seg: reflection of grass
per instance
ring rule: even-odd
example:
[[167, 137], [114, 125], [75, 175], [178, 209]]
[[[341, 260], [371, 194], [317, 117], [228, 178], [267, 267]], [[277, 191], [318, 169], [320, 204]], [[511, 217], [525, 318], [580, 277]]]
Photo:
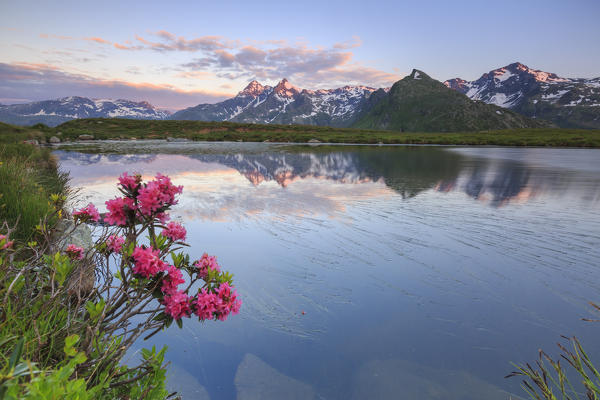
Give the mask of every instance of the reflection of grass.
[[452, 133], [417, 133], [348, 129], [325, 127], [294, 125], [263, 125], [223, 122], [139, 120], [121, 119], [80, 119], [67, 122], [55, 128], [36, 126], [37, 129], [18, 128], [0, 123], [0, 138], [7, 132], [24, 136], [40, 135], [46, 138], [56, 135], [62, 140], [76, 140], [80, 134], [91, 134], [97, 139], [131, 139], [165, 139], [169, 137], [206, 141], [250, 141], [259, 142], [267, 140], [274, 142], [307, 142], [311, 139], [334, 143], [378, 143], [468, 145], [537, 146], [592, 147], [600, 147], [600, 130], [554, 129], [523, 129]]

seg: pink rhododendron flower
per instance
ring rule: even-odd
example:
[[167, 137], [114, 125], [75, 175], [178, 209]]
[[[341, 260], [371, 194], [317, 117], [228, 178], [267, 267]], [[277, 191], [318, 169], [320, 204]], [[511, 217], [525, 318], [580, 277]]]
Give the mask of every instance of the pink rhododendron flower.
[[164, 294], [170, 294], [177, 291], [178, 285], [185, 283], [182, 272], [179, 269], [172, 265], [167, 266], [167, 275], [163, 278], [161, 290]]
[[124, 244], [125, 240], [124, 238], [117, 235], [110, 235], [107, 240], [106, 243], [107, 247], [110, 252], [119, 253], [120, 253], [122, 249], [122, 245]]
[[139, 175], [129, 176], [127, 172], [124, 172], [119, 178], [119, 182], [121, 186], [125, 189], [134, 190], [140, 185], [141, 180], [141, 176]]
[[97, 208], [90, 202], [86, 207], [74, 211], [72, 214], [75, 220], [80, 220], [84, 222], [90, 220], [94, 222], [98, 222], [100, 218]]
[[173, 241], [184, 241], [187, 233], [185, 228], [181, 224], [174, 222], [170, 222], [167, 226], [161, 233], [162, 235], [167, 237]]
[[149, 216], [153, 213], [165, 207], [177, 204], [175, 197], [175, 195], [181, 193], [184, 187], [180, 186], [174, 186], [169, 178], [159, 173], [156, 175], [155, 180], [148, 182], [144, 187], [140, 189], [137, 198], [140, 211], [142, 215]]
[[184, 292], [180, 291], [176, 291], [167, 295], [163, 298], [163, 302], [165, 305], [165, 313], [169, 315], [175, 319], [179, 319], [182, 317], [189, 317], [190, 313], [190, 309], [189, 298]]
[[175, 197], [176, 194], [181, 194], [183, 190], [183, 186], [177, 186], [173, 185], [169, 177], [158, 173], [155, 178], [155, 182], [159, 185], [159, 188], [163, 196], [163, 201], [168, 205], [173, 205], [177, 204]]
[[5, 243], [1, 245], [0, 250], [3, 250], [13, 246], [13, 241], [9, 241], [7, 235], [4, 235], [0, 234], [0, 245], [3, 241]]
[[241, 306], [241, 301], [237, 297], [237, 292], [231, 288], [231, 287], [226, 281], [219, 286], [217, 290], [217, 295], [221, 301], [217, 310], [219, 314], [217, 317], [219, 320], [224, 321], [230, 313], [235, 314], [239, 313]]
[[136, 247], [133, 252], [134, 263], [133, 272], [146, 278], [156, 275], [157, 273], [166, 270], [167, 264], [159, 258], [159, 251], [151, 248]]
[[68, 256], [72, 259], [75, 259], [80, 260], [84, 258], [84, 249], [81, 247], [77, 246], [73, 244], [69, 244], [71, 245], [68, 245], [65, 251]]
[[127, 215], [128, 211], [134, 209], [134, 203], [133, 199], [120, 197], [122, 198], [116, 198], [105, 202], [108, 211], [104, 219], [108, 224], [122, 226], [126, 225], [127, 221]]
[[155, 218], [162, 224], [166, 224], [168, 220], [169, 222], [170, 216], [170, 215], [164, 212], [163, 212], [155, 215]]
[[199, 261], [195, 261], [197, 262], [193, 264], [198, 268], [198, 273], [201, 278], [205, 278], [208, 274], [209, 269], [212, 270], [220, 271], [220, 267], [217, 263], [217, 260], [215, 256], [208, 256], [208, 254], [204, 253]]
[[200, 320], [208, 320], [213, 319], [213, 314], [217, 309], [217, 303], [219, 300], [215, 293], [205, 291], [207, 289], [202, 289], [198, 294], [193, 304], [196, 306], [195, 312]]
[[229, 314], [238, 314], [242, 304], [241, 300], [237, 298], [237, 294], [226, 281], [217, 288], [215, 292], [209, 292], [205, 289], [201, 289], [193, 303], [195, 306], [195, 312], [200, 320], [204, 320], [216, 318], [222, 321], [226, 320]]

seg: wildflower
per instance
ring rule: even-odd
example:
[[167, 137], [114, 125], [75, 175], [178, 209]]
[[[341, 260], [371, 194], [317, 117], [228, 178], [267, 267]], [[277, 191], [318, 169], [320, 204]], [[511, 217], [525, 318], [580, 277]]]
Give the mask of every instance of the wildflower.
[[180, 186], [174, 186], [169, 178], [160, 174], [156, 175], [155, 180], [148, 182], [144, 187], [140, 189], [137, 197], [140, 213], [145, 216], [149, 216], [158, 211], [166, 207], [176, 204], [175, 195], [181, 193], [184, 187]]
[[205, 289], [202, 289], [198, 294], [194, 302], [195, 307], [195, 312], [199, 319], [203, 321], [213, 319], [213, 314], [217, 309], [217, 305], [218, 299], [215, 293], [209, 292]]
[[215, 256], [209, 256], [205, 252], [200, 259], [193, 264], [198, 268], [198, 273], [201, 278], [205, 278], [208, 274], [209, 270], [220, 271], [220, 266], [217, 264], [217, 260]]
[[181, 224], [174, 222], [170, 222], [167, 226], [161, 233], [162, 235], [167, 237], [173, 241], [184, 241], [187, 233], [185, 228]]
[[73, 244], [69, 244], [71, 245], [68, 245], [65, 251], [68, 256], [72, 259], [80, 260], [84, 258], [84, 249], [81, 247], [77, 246]]
[[110, 235], [107, 240], [106, 243], [107, 247], [110, 252], [119, 253], [120, 253], [122, 249], [122, 245], [124, 244], [125, 240], [124, 238], [117, 235]]
[[124, 189], [133, 191], [140, 185], [141, 179], [141, 175], [137, 174], [133, 176], [129, 176], [127, 172], [124, 172], [119, 178], [119, 182], [120, 184]]
[[242, 303], [237, 297], [237, 293], [227, 282], [223, 282], [214, 292], [203, 289], [199, 292], [193, 303], [195, 306], [195, 311], [194, 311], [201, 321], [215, 318], [222, 321], [226, 320], [229, 314], [238, 314]]
[[72, 214], [75, 220], [79, 220], [83, 222], [90, 220], [94, 222], [98, 222], [100, 218], [97, 208], [90, 202], [86, 207], [74, 211]]
[[182, 317], [190, 317], [190, 309], [189, 298], [184, 292], [180, 291], [176, 291], [167, 295], [163, 298], [163, 302], [165, 305], [165, 313], [169, 315], [175, 319], [179, 319]]
[[133, 272], [146, 278], [156, 275], [157, 273], [165, 270], [168, 265], [159, 258], [159, 251], [151, 248], [136, 247], [133, 252], [134, 263]]
[[223, 282], [219, 287], [216, 292], [217, 296], [220, 300], [217, 310], [218, 313], [217, 318], [222, 321], [226, 320], [230, 313], [234, 314], [238, 314], [241, 307], [241, 301], [237, 297], [237, 292], [231, 288], [231, 286], [227, 282]]
[[9, 241], [8, 239], [8, 235], [4, 235], [0, 234], [0, 250], [3, 250], [13, 246], [13, 241]]
[[176, 186], [172, 184], [170, 178], [159, 173], [155, 176], [155, 181], [159, 186], [159, 188], [163, 196], [163, 201], [168, 205], [173, 205], [177, 204], [177, 202], [174, 195], [182, 193], [183, 189], [183, 186]]
[[169, 294], [176, 292], [178, 285], [185, 283], [182, 272], [179, 269], [172, 265], [168, 265], [167, 268], [167, 275], [163, 279], [161, 290], [164, 294]]
[[116, 199], [109, 200], [105, 202], [108, 211], [104, 219], [108, 224], [122, 226], [126, 225], [127, 221], [127, 212], [134, 209], [134, 201], [129, 198], [114, 198]]

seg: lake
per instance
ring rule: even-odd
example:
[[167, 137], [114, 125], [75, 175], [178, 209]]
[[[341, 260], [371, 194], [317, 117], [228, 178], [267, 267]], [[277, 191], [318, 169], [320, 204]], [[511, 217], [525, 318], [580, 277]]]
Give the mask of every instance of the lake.
[[169, 345], [170, 385], [183, 393], [185, 399], [472, 399], [524, 399], [519, 378], [505, 379], [515, 363], [535, 361], [539, 347], [555, 355], [560, 335], [576, 335], [600, 364], [600, 325], [580, 320], [597, 317], [587, 302], [600, 300], [600, 150], [531, 148], [384, 146], [319, 146], [253, 143], [173, 143], [146, 141], [63, 145], [56, 153], [63, 169], [71, 174], [73, 186], [80, 188], [79, 206], [91, 201], [99, 206], [117, 194], [116, 179], [123, 172], [139, 172], [149, 177], [160, 171], [185, 189], [171, 215], [186, 225], [191, 258], [198, 258], [205, 252], [216, 255], [221, 265], [234, 274], [234, 282], [243, 300], [241, 313], [224, 322], [184, 321], [184, 329], [172, 327], [138, 346]]

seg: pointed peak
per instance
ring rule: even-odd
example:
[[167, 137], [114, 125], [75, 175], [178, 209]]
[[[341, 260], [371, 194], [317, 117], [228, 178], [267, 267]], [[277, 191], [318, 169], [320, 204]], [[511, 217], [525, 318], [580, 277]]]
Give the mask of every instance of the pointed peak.
[[540, 82], [564, 82], [568, 81], [568, 79], [560, 77], [554, 73], [551, 73], [539, 70], [533, 69], [519, 62], [514, 62], [504, 67], [491, 71], [493, 75], [497, 76], [505, 74], [507, 72], [515, 74], [525, 73], [531, 76], [536, 80]]
[[529, 67], [517, 61], [518, 62], [514, 62], [504, 67], [503, 68], [511, 70], [512, 69], [520, 70], [524, 71], [529, 70]]
[[422, 71], [414, 68], [409, 76], [410, 78], [415, 80], [419, 80], [423, 78], [429, 78], [429, 76], [425, 73]]
[[255, 80], [253, 80], [237, 95], [250, 96], [258, 96], [264, 92], [265, 88], [262, 84]]
[[274, 93], [275, 93], [282, 97], [292, 97], [297, 94], [301, 91], [296, 87], [291, 84], [286, 78], [283, 78], [276, 86], [274, 89]]

